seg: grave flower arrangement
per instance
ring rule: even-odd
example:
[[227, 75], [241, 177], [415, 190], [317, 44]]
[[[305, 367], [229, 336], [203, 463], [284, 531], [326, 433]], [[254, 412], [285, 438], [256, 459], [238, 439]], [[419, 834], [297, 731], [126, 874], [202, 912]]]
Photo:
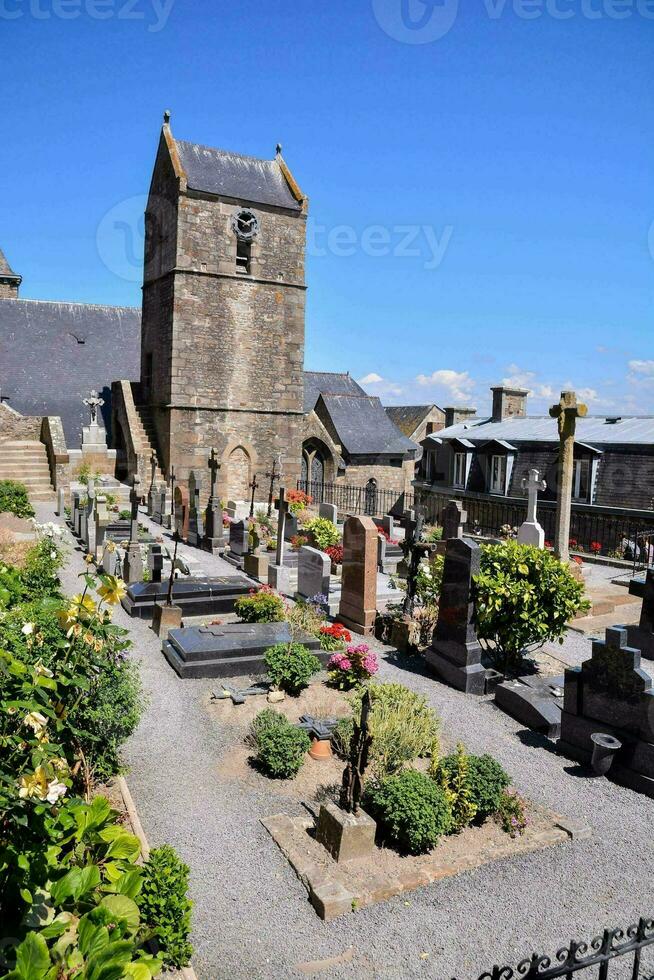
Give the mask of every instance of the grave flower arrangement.
[[248, 595], [238, 599], [235, 604], [235, 611], [241, 621], [248, 623], [267, 623], [282, 622], [286, 616], [286, 606], [281, 596], [269, 586], [262, 586], [259, 590], [251, 589]]
[[292, 514], [296, 515], [307, 509], [313, 502], [313, 498], [302, 490], [287, 490], [286, 499], [289, 504], [289, 509]]
[[342, 565], [343, 561], [344, 551], [342, 544], [336, 544], [338, 545], [327, 546], [324, 550], [331, 560], [333, 565]]
[[328, 651], [333, 650], [342, 650], [346, 644], [350, 643], [352, 638], [350, 633], [341, 623], [332, 623], [334, 624], [323, 625], [320, 630], [320, 643], [321, 649]]
[[590, 549], [593, 554], [598, 555], [601, 553], [603, 546], [601, 542], [597, 541], [593, 541], [590, 545]]
[[379, 668], [376, 654], [365, 644], [349, 645], [344, 653], [335, 653], [330, 659], [327, 666], [330, 673], [330, 682], [341, 690], [349, 690], [362, 684], [376, 674]]
[[306, 535], [298, 534], [291, 537], [291, 547], [293, 551], [299, 551], [300, 548], [308, 544], [309, 539]]

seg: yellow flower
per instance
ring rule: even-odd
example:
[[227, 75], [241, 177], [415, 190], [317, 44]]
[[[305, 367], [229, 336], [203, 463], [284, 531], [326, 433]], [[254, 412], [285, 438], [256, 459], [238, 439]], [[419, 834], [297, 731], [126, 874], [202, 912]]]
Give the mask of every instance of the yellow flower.
[[103, 648], [103, 642], [100, 638], [96, 638], [94, 642], [94, 648], [97, 653], [101, 652]]
[[48, 790], [47, 778], [43, 766], [38, 766], [32, 775], [21, 777], [19, 784], [19, 798], [31, 798], [36, 796], [41, 800], [45, 800]]
[[78, 594], [72, 597], [69, 609], [69, 613], [81, 618], [92, 616], [96, 611], [96, 603], [90, 595]]
[[127, 590], [124, 581], [114, 576], [107, 575], [103, 577], [103, 583], [98, 590], [98, 594], [108, 605], [117, 605], [125, 595]]
[[86, 632], [83, 637], [84, 642], [89, 646], [93, 646], [94, 644], [94, 639], [93, 634], [89, 633], [91, 632]]
[[116, 545], [115, 542], [110, 540], [105, 546], [105, 550], [109, 553], [114, 553], [116, 549]]
[[90, 565], [94, 562], [94, 558], [92, 554], [88, 553], [89, 554], [86, 554], [84, 559], [86, 563]]
[[51, 678], [53, 678], [54, 675], [52, 671], [44, 666], [40, 659], [35, 666], [35, 671], [37, 675], [42, 675]]
[[62, 609], [57, 612], [57, 616], [60, 626], [67, 632], [75, 624], [76, 620], [74, 613], [71, 613], [70, 609], [66, 610]]

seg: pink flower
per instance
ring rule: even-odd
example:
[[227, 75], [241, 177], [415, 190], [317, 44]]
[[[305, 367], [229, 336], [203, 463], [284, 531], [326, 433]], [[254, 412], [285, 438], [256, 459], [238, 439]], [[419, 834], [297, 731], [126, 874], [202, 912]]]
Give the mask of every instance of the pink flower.
[[369, 675], [375, 674], [379, 668], [376, 656], [374, 653], [371, 653], [363, 659], [362, 664], [364, 670], [366, 670]]
[[341, 669], [346, 671], [351, 669], [352, 665], [351, 660], [346, 657], [343, 657], [340, 664]]

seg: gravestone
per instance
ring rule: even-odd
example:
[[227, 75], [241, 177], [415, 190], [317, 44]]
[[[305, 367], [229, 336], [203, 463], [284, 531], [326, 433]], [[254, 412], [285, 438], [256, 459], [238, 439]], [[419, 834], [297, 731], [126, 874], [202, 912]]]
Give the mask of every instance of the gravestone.
[[[185, 616], [199, 616], [232, 613], [237, 599], [249, 593], [253, 587], [251, 582], [243, 576], [214, 576], [210, 577], [175, 579], [173, 583], [172, 602], [182, 608]], [[129, 587], [121, 605], [130, 616], [147, 619], [152, 617], [155, 603], [159, 604], [167, 602], [168, 582], [141, 582]]]
[[527, 489], [528, 495], [527, 518], [519, 528], [517, 536], [518, 543], [535, 546], [543, 550], [545, 539], [545, 534], [544, 530], [537, 520], [537, 512], [538, 492], [547, 490], [547, 483], [540, 479], [539, 469], [530, 469], [528, 477], [522, 480], [522, 490]]
[[464, 526], [467, 521], [467, 513], [464, 509], [460, 500], [451, 500], [443, 510], [441, 518], [443, 527], [443, 540], [454, 539], [462, 539]]
[[384, 571], [386, 556], [386, 548], [387, 542], [385, 536], [381, 534], [378, 534], [377, 541], [378, 548], [377, 559], [377, 567], [380, 572]]
[[267, 583], [268, 579], [269, 563], [269, 556], [257, 552], [253, 552], [245, 555], [243, 561], [243, 569], [245, 574], [263, 583]]
[[203, 548], [213, 554], [217, 554], [224, 550], [225, 539], [223, 521], [223, 512], [217, 492], [217, 475], [221, 467], [216, 450], [212, 448], [208, 464], [211, 476], [210, 494], [206, 512], [205, 534], [202, 544]]
[[605, 640], [593, 640], [591, 658], [578, 667], [566, 669], [564, 704], [561, 720], [561, 735], [558, 745], [560, 753], [585, 764], [591, 760], [593, 747], [592, 736], [598, 733], [613, 736], [622, 744], [608, 773], [608, 777], [654, 798], [654, 692], [650, 675], [642, 669], [640, 651], [629, 646], [626, 629], [613, 627], [606, 630]]
[[201, 546], [204, 536], [203, 522], [200, 502], [201, 486], [201, 482], [199, 476], [192, 470], [189, 476], [189, 503], [188, 544], [197, 547]]
[[305, 598], [311, 598], [318, 595], [329, 597], [331, 560], [327, 554], [312, 547], [303, 546], [299, 549], [298, 570], [298, 594]]
[[381, 526], [382, 528], [391, 539], [395, 539], [395, 521], [393, 515], [385, 515], [382, 517]]
[[236, 520], [237, 506], [236, 502], [232, 500], [228, 500], [225, 509], [226, 515], [232, 520]]
[[540, 732], [550, 738], [555, 739], [560, 736], [563, 699], [564, 676], [549, 676], [528, 675], [516, 679], [506, 680], [498, 684], [495, 689], [494, 704], [529, 729]]
[[84, 508], [81, 530], [82, 543], [87, 553], [95, 555], [96, 540], [95, 517], [94, 519], [96, 490], [94, 481], [90, 478], [87, 485], [87, 497], [86, 504]]
[[425, 656], [426, 662], [441, 680], [466, 693], [481, 695], [485, 693], [485, 670], [481, 663], [481, 650], [473, 624], [472, 579], [480, 571], [480, 549], [477, 542], [455, 538], [447, 540], [437, 625], [432, 643]]
[[377, 528], [371, 517], [350, 516], [345, 520], [343, 543], [344, 554], [343, 559], [341, 596], [338, 619], [349, 629], [363, 635], [372, 635], [376, 617], [377, 555]]
[[331, 654], [320, 650], [319, 639], [301, 630], [292, 630], [287, 622], [277, 623], [240, 623], [171, 630], [162, 646], [164, 655], [177, 674], [183, 678], [203, 678], [232, 677], [265, 673], [266, 668], [264, 658], [265, 651], [276, 644], [294, 642], [300, 643], [310, 649], [325, 665]]
[[[623, 628], [628, 631], [628, 644], [639, 649], [643, 656], [649, 659], [654, 659], [654, 570], [648, 568], [642, 590], [638, 590], [643, 599], [639, 624], [615, 628]], [[630, 585], [630, 593], [635, 594], [635, 589]]]
[[59, 488], [57, 491], [57, 505], [56, 512], [57, 516], [65, 516], [65, 492], [63, 488]]
[[284, 531], [284, 541], [290, 541], [299, 533], [297, 516], [289, 511], [286, 519]]
[[249, 546], [248, 542], [249, 532], [249, 526], [245, 521], [241, 520], [230, 525], [229, 546], [231, 554], [238, 558], [242, 558], [248, 551]]
[[324, 502], [319, 505], [319, 517], [326, 519], [336, 525], [338, 518], [338, 509], [336, 505]]
[[117, 548], [113, 542], [105, 542], [101, 561], [103, 573], [121, 578], [122, 567], [121, 565], [121, 572], [118, 571], [117, 566], [119, 563], [119, 553]]
[[148, 551], [147, 566], [151, 573], [151, 581], [154, 583], [161, 583], [162, 579], [162, 573], [164, 565], [164, 557], [161, 544], [155, 543], [150, 546]]
[[174, 521], [175, 529], [182, 541], [187, 541], [189, 528], [189, 496], [188, 489], [184, 486], [178, 483], [175, 487], [174, 494]]
[[106, 531], [111, 522], [111, 515], [107, 507], [107, 497], [99, 494], [96, 498], [95, 510], [93, 519], [95, 528], [95, 554], [100, 553], [104, 546]]
[[77, 490], [73, 490], [71, 494], [71, 514], [70, 521], [73, 532], [77, 537], [79, 535], [80, 507], [81, 492]]

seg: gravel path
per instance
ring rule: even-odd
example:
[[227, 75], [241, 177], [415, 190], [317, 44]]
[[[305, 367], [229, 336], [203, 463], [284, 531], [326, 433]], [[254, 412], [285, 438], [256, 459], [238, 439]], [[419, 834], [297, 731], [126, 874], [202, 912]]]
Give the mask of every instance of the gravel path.
[[[258, 821], [260, 816], [282, 811], [294, 813], [294, 802], [276, 795], [274, 782], [265, 794], [218, 780], [215, 769], [230, 740], [203, 709], [203, 700], [215, 684], [209, 681], [180, 681], [165, 662], [156, 636], [140, 620], [130, 620], [119, 609], [116, 620], [130, 627], [151, 705], [125, 752], [132, 771], [127, 779], [151, 844], [172, 843], [192, 868], [191, 890], [194, 901], [194, 963], [199, 980], [286, 978], [318, 975], [333, 978], [428, 978], [471, 980], [495, 962], [514, 963], [533, 950], [552, 952], [571, 938], [586, 938], [607, 926], [625, 924], [654, 909], [654, 858], [651, 829], [654, 812], [652, 801], [608, 782], [584, 778], [576, 765], [560, 757], [484, 699], [469, 698], [408, 667], [388, 649], [375, 644], [382, 656], [381, 678], [399, 681], [425, 694], [441, 716], [448, 736], [462, 739], [471, 751], [492, 753], [513, 776], [517, 788], [533, 800], [591, 825], [594, 837], [481, 868], [327, 924], [320, 921], [307, 902], [305, 890]], [[574, 633], [561, 649], [573, 663], [589, 654], [589, 640]], [[65, 575], [66, 589], [75, 588], [83, 557], [75, 551]], [[52, 519], [52, 512], [42, 507], [41, 519]]]

